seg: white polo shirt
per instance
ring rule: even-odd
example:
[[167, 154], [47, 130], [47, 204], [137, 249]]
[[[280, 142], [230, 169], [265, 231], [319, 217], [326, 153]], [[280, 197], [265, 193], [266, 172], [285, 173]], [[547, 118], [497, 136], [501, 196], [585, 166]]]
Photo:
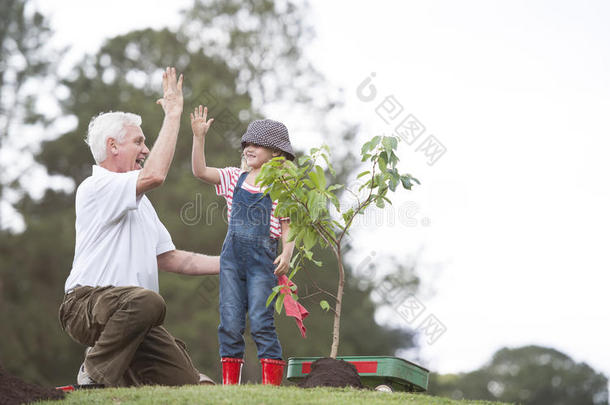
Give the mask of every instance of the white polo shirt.
[[168, 232], [160, 221], [151, 203], [145, 195], [136, 199], [136, 186], [139, 170], [122, 173], [111, 172], [97, 165], [93, 167], [92, 175], [83, 181], [77, 189], [75, 202], [76, 212], [76, 239], [73, 266], [65, 285], [66, 292], [77, 286], [138, 286], [158, 292], [158, 276], [157, 255], [176, 249]]

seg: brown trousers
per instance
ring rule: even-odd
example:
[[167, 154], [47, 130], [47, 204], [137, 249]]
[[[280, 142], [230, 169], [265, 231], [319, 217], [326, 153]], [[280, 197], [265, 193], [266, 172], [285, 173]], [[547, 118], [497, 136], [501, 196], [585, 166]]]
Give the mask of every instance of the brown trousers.
[[164, 299], [154, 291], [138, 287], [95, 287], [81, 286], [65, 296], [59, 311], [59, 316], [62, 327], [72, 339], [81, 344], [92, 347], [85, 358], [85, 369], [94, 381], [109, 386], [128, 386], [149, 384], [170, 385], [197, 384], [199, 380], [199, 374], [193, 365], [183, 342], [175, 338], [162, 326], [166, 309]]

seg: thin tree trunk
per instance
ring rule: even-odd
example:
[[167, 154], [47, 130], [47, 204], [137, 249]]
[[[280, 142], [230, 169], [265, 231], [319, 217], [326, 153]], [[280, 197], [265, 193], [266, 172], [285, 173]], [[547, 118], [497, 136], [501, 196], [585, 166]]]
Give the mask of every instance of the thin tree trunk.
[[331, 349], [330, 357], [334, 359], [337, 357], [338, 351], [339, 342], [340, 334], [340, 320], [342, 304], [342, 299], [344, 288], [344, 278], [345, 278], [341, 252], [339, 251], [336, 256], [337, 258], [339, 273], [339, 279], [338, 288], [336, 296], [336, 304], [334, 317], [333, 332], [333, 337]]

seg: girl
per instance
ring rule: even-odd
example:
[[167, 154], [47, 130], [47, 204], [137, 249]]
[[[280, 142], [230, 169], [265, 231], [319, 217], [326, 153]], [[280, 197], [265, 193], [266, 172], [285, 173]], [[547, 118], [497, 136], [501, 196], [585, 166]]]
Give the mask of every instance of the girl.
[[[278, 218], [273, 215], [277, 204], [257, 186], [255, 180], [263, 164], [279, 155], [294, 161], [294, 156], [287, 129], [282, 123], [266, 119], [251, 122], [241, 140], [243, 152], [242, 169], [231, 167], [220, 169], [207, 167], [204, 154], [205, 136], [214, 119], [207, 120], [207, 109], [200, 105], [191, 115], [191, 124], [193, 132], [192, 168], [195, 176], [208, 183], [215, 185], [216, 193], [225, 197], [228, 207], [229, 226], [220, 257], [220, 323], [218, 331], [223, 373], [223, 384], [239, 384], [243, 365], [245, 318], [247, 311], [250, 319], [251, 334], [257, 346], [258, 357], [261, 362], [263, 384], [280, 385], [285, 363], [282, 359], [282, 350], [275, 330], [272, 305], [266, 306], [267, 298], [278, 283], [276, 278], [287, 273], [295, 242], [288, 242], [289, 218]], [[282, 237], [282, 254], [276, 257], [278, 241]]]

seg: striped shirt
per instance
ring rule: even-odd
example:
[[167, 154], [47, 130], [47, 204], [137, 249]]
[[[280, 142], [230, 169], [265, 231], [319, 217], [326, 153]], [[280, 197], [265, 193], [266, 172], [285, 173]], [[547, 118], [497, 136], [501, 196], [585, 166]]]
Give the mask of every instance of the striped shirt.
[[[217, 195], [225, 197], [228, 209], [228, 219], [230, 222], [233, 195], [234, 189], [240, 177], [245, 171], [235, 167], [228, 167], [226, 168], [218, 169], [220, 177], [220, 183], [215, 186]], [[273, 201], [270, 222], [270, 234], [271, 238], [278, 239], [281, 237], [281, 230], [280, 221], [284, 221], [289, 220], [289, 217], [283, 218], [278, 218], [274, 215], [277, 205], [277, 201]], [[242, 190], [252, 193], [259, 193], [263, 192], [259, 187], [250, 185], [244, 181], [242, 184]]]

